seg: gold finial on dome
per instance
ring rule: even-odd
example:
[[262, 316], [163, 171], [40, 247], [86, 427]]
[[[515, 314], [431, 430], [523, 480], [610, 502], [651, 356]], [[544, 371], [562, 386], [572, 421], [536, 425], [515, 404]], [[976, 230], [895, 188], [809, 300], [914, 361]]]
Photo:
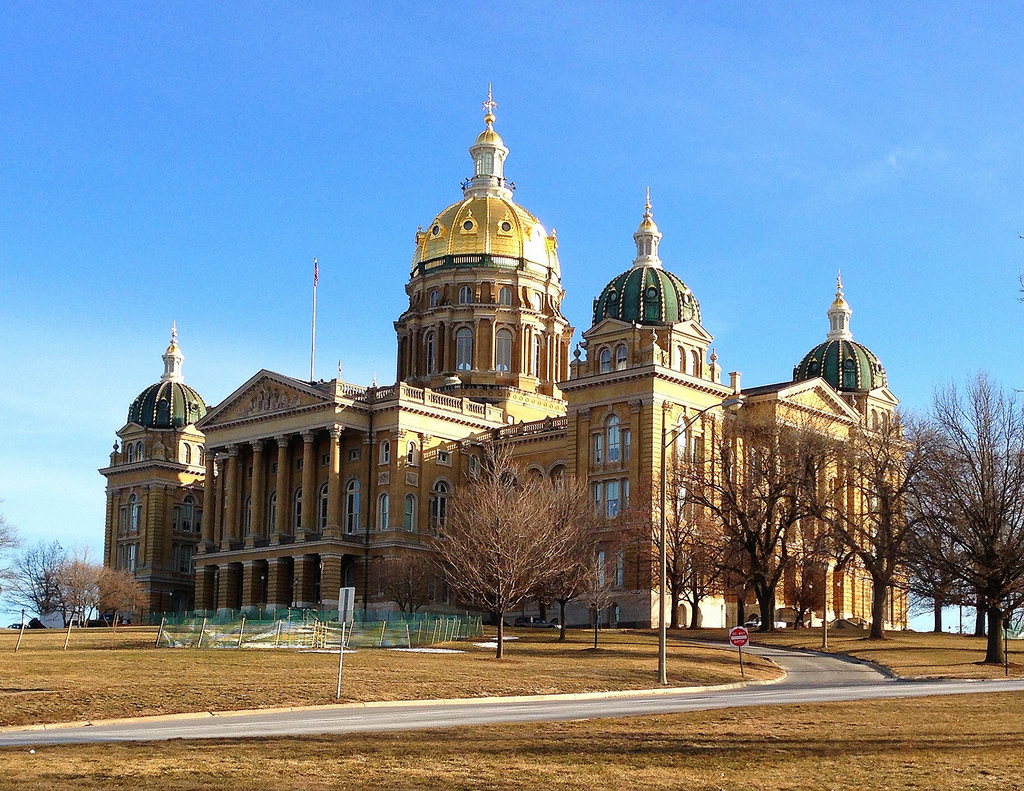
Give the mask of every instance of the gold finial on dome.
[[650, 199], [650, 189], [647, 185], [646, 192], [645, 213], [645, 217], [650, 217], [652, 207]]
[[184, 358], [177, 343], [177, 339], [176, 320], [172, 324], [172, 330], [170, 343], [162, 358], [164, 362], [165, 369], [160, 381], [184, 382], [181, 372], [181, 368]]
[[850, 330], [850, 319], [853, 312], [844, 297], [841, 270], [837, 274], [837, 285], [835, 298], [827, 314], [830, 322], [830, 331], [826, 337], [830, 340], [852, 340], [853, 336]]
[[652, 266], [661, 267], [662, 263], [658, 255], [658, 248], [662, 235], [653, 219], [649, 187], [647, 187], [644, 214], [641, 222], [634, 236], [637, 247], [637, 256], [632, 263], [634, 267]]
[[489, 129], [492, 128], [495, 118], [493, 111], [499, 105], [493, 100], [492, 89], [492, 85], [489, 81], [487, 99], [482, 106], [485, 111], [485, 115], [484, 119]]
[[833, 303], [833, 307], [843, 307], [848, 305], [845, 300], [841, 275], [841, 269], [837, 271], [837, 283], [835, 299]]

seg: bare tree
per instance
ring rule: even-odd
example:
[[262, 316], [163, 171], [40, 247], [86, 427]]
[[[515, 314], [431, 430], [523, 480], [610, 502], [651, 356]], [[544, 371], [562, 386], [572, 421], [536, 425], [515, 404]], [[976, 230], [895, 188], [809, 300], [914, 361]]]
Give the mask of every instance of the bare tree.
[[988, 635], [985, 662], [1001, 662], [1003, 616], [1020, 604], [1024, 593], [1024, 410], [1013, 395], [1005, 395], [987, 375], [979, 373], [963, 394], [953, 384], [937, 392], [933, 404], [933, 421], [937, 439], [935, 451], [930, 457], [916, 505], [925, 530], [934, 536], [935, 547], [951, 546], [951, 554], [933, 556], [930, 561], [977, 591], [988, 615]]
[[145, 593], [142, 586], [130, 571], [108, 568], [101, 568], [98, 575], [98, 586], [99, 598], [98, 605], [102, 612], [111, 613], [113, 625], [115, 629], [120, 615], [137, 613], [143, 606], [145, 599]]
[[48, 542], [41, 541], [34, 545], [25, 548], [14, 556], [10, 572], [11, 578], [10, 589], [12, 602], [40, 616], [61, 612], [66, 618], [67, 612], [59, 580], [59, 573], [66, 560], [66, 554], [58, 541]]
[[450, 587], [467, 604], [495, 613], [498, 619], [497, 659], [503, 656], [504, 617], [530, 596], [543, 578], [565, 573], [571, 566], [569, 546], [574, 539], [553, 522], [549, 505], [551, 498], [546, 492], [553, 484], [526, 475], [514, 462], [508, 447], [488, 446], [483, 471], [478, 479], [471, 482], [453, 497], [436, 546]]
[[613, 602], [615, 595], [614, 589], [615, 585], [613, 561], [609, 557], [610, 546], [601, 545], [592, 547], [589, 557], [583, 565], [582, 590], [579, 598], [588, 605], [593, 615], [594, 636], [593, 648], [598, 649], [601, 612]]
[[826, 433], [809, 421], [787, 423], [777, 418], [763, 420], [742, 414], [725, 423], [725, 430], [712, 437], [709, 458], [685, 466], [687, 498], [713, 517], [721, 526], [728, 546], [725, 558], [729, 565], [730, 583], [736, 586], [738, 577], [755, 593], [759, 605], [762, 631], [774, 630], [776, 590], [792, 560], [792, 544], [798, 524], [813, 511], [808, 493], [827, 465]]
[[533, 591], [533, 596], [539, 600], [557, 603], [559, 607], [559, 643], [566, 640], [566, 608], [569, 603], [583, 596], [588, 589], [591, 563], [596, 551], [596, 535], [601, 523], [592, 505], [586, 484], [572, 478], [561, 478], [549, 486], [541, 486], [541, 495], [548, 500], [545, 506], [554, 529], [562, 538], [564, 553], [561, 573], [543, 577]]
[[927, 426], [897, 416], [874, 427], [857, 428], [850, 439], [842, 438], [834, 443], [836, 472], [829, 485], [822, 482], [810, 491], [816, 496], [815, 513], [831, 530], [840, 549], [857, 559], [872, 581], [871, 622], [869, 639], [884, 638], [885, 606], [893, 586], [904, 567], [909, 542], [917, 527], [917, 518], [910, 507], [910, 499], [928, 461], [932, 435]]
[[[970, 597], [965, 596], [962, 580], [950, 570], [953, 565], [960, 565], [954, 559], [957, 554], [957, 548], [943, 532], [926, 529], [914, 531], [908, 544], [906, 559], [909, 590], [912, 595], [930, 601], [933, 618], [933, 633], [943, 633], [943, 610], [945, 606], [962, 605], [970, 601]], [[934, 558], [944, 558], [942, 562], [936, 562]]]
[[4, 514], [0, 513], [0, 594], [13, 582], [13, 573], [8, 564], [8, 553], [19, 546], [19, 539], [14, 526], [9, 523]]
[[389, 601], [395, 602], [403, 613], [414, 613], [422, 606], [434, 600], [439, 572], [437, 564], [432, 557], [422, 553], [403, 552], [393, 556], [379, 558], [374, 561], [373, 570], [377, 589]]
[[88, 550], [83, 549], [74, 551], [71, 558], [62, 563], [57, 572], [57, 581], [66, 615], [65, 620], [70, 622], [77, 618], [80, 624], [85, 622], [93, 611], [98, 607], [100, 599], [100, 578], [103, 566], [90, 560]]

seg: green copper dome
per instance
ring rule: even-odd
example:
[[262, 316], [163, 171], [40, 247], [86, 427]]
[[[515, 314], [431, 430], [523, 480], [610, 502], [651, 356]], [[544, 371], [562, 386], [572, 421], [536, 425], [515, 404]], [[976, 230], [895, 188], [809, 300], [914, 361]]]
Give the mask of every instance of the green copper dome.
[[688, 320], [700, 321], [700, 309], [698, 301], [688, 287], [675, 275], [657, 265], [635, 266], [616, 277], [606, 286], [594, 303], [594, 325], [607, 317], [643, 324], [672, 324]]
[[887, 377], [881, 362], [871, 351], [861, 344], [850, 340], [837, 340], [828, 340], [812, 349], [794, 369], [793, 381], [801, 381], [820, 376], [837, 390], [852, 391], [867, 391], [887, 386]]
[[174, 428], [187, 426], [197, 421], [206, 414], [207, 408], [201, 396], [192, 388], [182, 382], [174, 381], [161, 381], [146, 388], [131, 404], [128, 415], [128, 422], [154, 428]]

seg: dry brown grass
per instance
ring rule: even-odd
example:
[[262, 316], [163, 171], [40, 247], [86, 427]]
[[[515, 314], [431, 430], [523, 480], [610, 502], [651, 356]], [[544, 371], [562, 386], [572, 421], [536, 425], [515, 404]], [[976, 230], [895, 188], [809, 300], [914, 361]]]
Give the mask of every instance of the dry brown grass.
[[[83, 630], [72, 633], [70, 651], [62, 652], [64, 634], [51, 631], [27, 632], [20, 652], [13, 653], [17, 633], [0, 634], [0, 726], [198, 711], [324, 704], [334, 702], [338, 654], [304, 653], [289, 650], [153, 649], [154, 628], [119, 629], [113, 649], [109, 630]], [[510, 630], [519, 639], [506, 645], [506, 659], [495, 661], [492, 651], [457, 642], [450, 647], [467, 649], [460, 654], [428, 654], [365, 650], [346, 655], [343, 700], [357, 701], [468, 697], [637, 689], [656, 686], [656, 637], [653, 633], [602, 632], [600, 650], [589, 649], [590, 633], [570, 632], [570, 641], [559, 645], [554, 631]], [[735, 653], [711, 648], [673, 645], [669, 654], [670, 683], [675, 686], [729, 683], [740, 679]], [[748, 663], [748, 678], [773, 678], [780, 673], [766, 662]]]
[[[897, 675], [910, 678], [1002, 678], [1005, 674], [1002, 666], [980, 664], [984, 658], [986, 647], [985, 638], [965, 635], [906, 632], [889, 632], [884, 640], [868, 640], [863, 631], [831, 630], [829, 634], [829, 650], [871, 661], [887, 667]], [[764, 634], [755, 632], [751, 634], [752, 642], [793, 648], [821, 649], [821, 629], [785, 630]], [[1009, 677], [1024, 677], [1024, 640], [1010, 640], [1009, 645]], [[725, 640], [724, 630], [701, 630], [701, 636]], [[684, 631], [678, 635], [685, 638], [689, 634]]]
[[746, 791], [750, 789], [875, 789], [879, 791], [989, 789], [1023, 789], [1020, 768], [1024, 763], [1024, 693], [772, 707], [625, 719], [462, 728], [438, 731], [272, 740], [74, 746], [0, 750], [0, 788], [27, 791], [104, 788], [189, 789], [395, 789], [585, 789], [596, 791], [625, 789]]

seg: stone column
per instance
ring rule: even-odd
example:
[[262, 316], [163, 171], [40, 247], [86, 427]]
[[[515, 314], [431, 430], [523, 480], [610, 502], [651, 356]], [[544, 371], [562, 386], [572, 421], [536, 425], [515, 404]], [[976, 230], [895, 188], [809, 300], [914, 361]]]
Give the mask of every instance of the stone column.
[[262, 562], [254, 560], [250, 560], [243, 563], [242, 603], [240, 608], [244, 611], [253, 611], [260, 608], [263, 589], [260, 577], [262, 570]]
[[238, 460], [239, 450], [236, 445], [228, 445], [228, 452], [225, 488], [225, 500], [222, 539], [221, 546], [222, 550], [230, 550], [233, 542], [238, 540]]
[[289, 574], [290, 558], [275, 558], [268, 561], [267, 578], [267, 606], [289, 608], [292, 602], [291, 579]]
[[318, 506], [318, 494], [316, 490], [316, 474], [314, 434], [311, 430], [302, 432], [303, 445], [302, 494], [301, 521], [296, 540], [306, 540], [313, 537], [317, 530]]
[[279, 435], [275, 437], [277, 444], [277, 457], [276, 492], [277, 508], [275, 529], [270, 542], [274, 544], [279, 543], [282, 535], [289, 535], [291, 531], [291, 508], [290, 471], [288, 451], [288, 435]]
[[214, 549], [214, 535], [216, 515], [215, 497], [216, 481], [215, 467], [216, 463], [214, 454], [210, 453], [206, 456], [205, 463], [206, 470], [204, 481], [202, 539], [199, 545], [199, 552], [210, 551]]
[[216, 567], [212, 565], [197, 566], [195, 580], [195, 597], [194, 608], [197, 610], [212, 610], [214, 605], [214, 576]]
[[219, 615], [229, 610], [238, 609], [241, 603], [237, 601], [238, 576], [240, 569], [240, 564], [230, 563], [219, 566], [219, 584], [217, 608]]
[[337, 607], [339, 591], [341, 584], [341, 574], [342, 556], [334, 554], [322, 554], [321, 559], [322, 564], [321, 579], [321, 600], [324, 609], [329, 610]]
[[222, 541], [223, 531], [224, 501], [224, 479], [225, 481], [224, 460], [222, 454], [218, 454], [215, 460], [217, 472], [215, 482], [214, 505], [214, 513], [211, 515], [214, 521], [213, 532], [213, 541], [218, 547]]
[[341, 456], [340, 439], [342, 431], [341, 426], [331, 426], [330, 431], [330, 460], [328, 490], [328, 525], [324, 532], [327, 538], [341, 538]]
[[301, 608], [315, 608], [319, 605], [314, 599], [314, 577], [318, 570], [316, 556], [309, 555], [294, 556], [293, 599], [294, 606]]
[[252, 457], [253, 473], [251, 497], [251, 533], [246, 538], [246, 547], [253, 547], [256, 539], [265, 538], [266, 489], [265, 482], [265, 463], [263, 453], [265, 443], [261, 440], [257, 440], [252, 443]]

